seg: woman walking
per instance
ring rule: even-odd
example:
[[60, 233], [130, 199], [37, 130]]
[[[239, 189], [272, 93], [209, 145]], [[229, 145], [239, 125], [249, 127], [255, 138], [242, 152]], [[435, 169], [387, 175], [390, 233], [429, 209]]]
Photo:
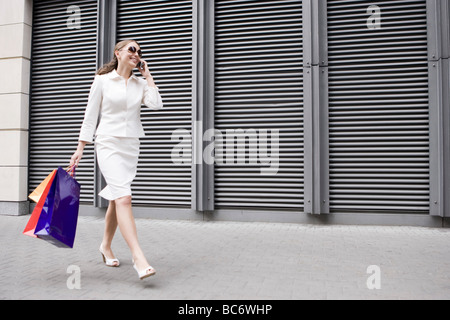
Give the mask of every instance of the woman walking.
[[[141, 280], [155, 274], [155, 270], [146, 259], [138, 241], [136, 227], [132, 210], [132, 198], [131, 185], [136, 175], [140, 145], [139, 138], [145, 136], [140, 119], [140, 109], [142, 104], [153, 110], [160, 110], [163, 105], [158, 89], [149, 70], [147, 63], [141, 59], [142, 53], [139, 44], [133, 40], [127, 40], [118, 43], [115, 48], [113, 60], [98, 70], [91, 88], [89, 99], [79, 137], [79, 144], [77, 150], [71, 158], [71, 165], [78, 165], [82, 157], [86, 144], [93, 144], [95, 135], [95, 150], [99, 167], [108, 185], [98, 195], [110, 201], [106, 214], [103, 240], [99, 249], [107, 266], [112, 267], [117, 267], [121, 264], [115, 257], [111, 249], [111, 244], [116, 230], [118, 226], [131, 251], [133, 266]], [[132, 71], [137, 67], [145, 79], [137, 78]], [[97, 127], [99, 116], [100, 121]]]

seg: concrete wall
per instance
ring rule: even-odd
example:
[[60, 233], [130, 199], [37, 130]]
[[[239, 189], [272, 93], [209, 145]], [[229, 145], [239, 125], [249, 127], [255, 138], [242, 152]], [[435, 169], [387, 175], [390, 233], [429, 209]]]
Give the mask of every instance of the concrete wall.
[[28, 192], [27, 188], [28, 182], [28, 138], [29, 134], [28, 121], [30, 85], [31, 38], [32, 32], [32, 0], [0, 0], [0, 48], [0, 99], [0, 215], [19, 215], [29, 213], [27, 198]]

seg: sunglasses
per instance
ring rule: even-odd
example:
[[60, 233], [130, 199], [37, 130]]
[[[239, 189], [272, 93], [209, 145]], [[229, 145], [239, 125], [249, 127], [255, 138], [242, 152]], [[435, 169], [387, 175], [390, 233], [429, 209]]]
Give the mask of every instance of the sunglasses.
[[128, 52], [133, 54], [137, 53], [140, 58], [142, 58], [142, 52], [141, 50], [137, 50], [136, 47], [132, 46], [128, 47]]

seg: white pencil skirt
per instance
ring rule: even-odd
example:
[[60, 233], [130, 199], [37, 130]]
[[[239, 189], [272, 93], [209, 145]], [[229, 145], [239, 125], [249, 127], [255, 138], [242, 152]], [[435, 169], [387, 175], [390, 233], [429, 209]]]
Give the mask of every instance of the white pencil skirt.
[[106, 136], [98, 135], [95, 140], [95, 150], [99, 167], [108, 185], [98, 194], [103, 198], [111, 201], [116, 200], [122, 197], [132, 195], [131, 185], [136, 175], [140, 149], [140, 143], [139, 138], [129, 138]]

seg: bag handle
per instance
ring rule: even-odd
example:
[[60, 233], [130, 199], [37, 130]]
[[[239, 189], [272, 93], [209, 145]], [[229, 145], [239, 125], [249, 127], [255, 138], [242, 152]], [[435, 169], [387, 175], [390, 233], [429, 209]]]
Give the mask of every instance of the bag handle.
[[69, 173], [72, 178], [76, 177], [75, 176], [75, 171], [77, 166], [75, 164], [70, 166], [69, 166], [64, 170], [68, 173]]

